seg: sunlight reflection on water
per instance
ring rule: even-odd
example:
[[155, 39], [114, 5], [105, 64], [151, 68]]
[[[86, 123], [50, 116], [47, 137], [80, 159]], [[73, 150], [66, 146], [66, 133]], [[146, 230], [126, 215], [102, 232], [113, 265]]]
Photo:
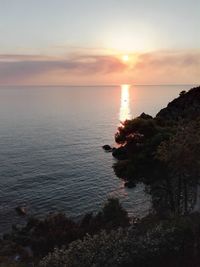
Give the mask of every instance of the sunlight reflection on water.
[[129, 90], [130, 92], [130, 85], [126, 84], [122, 84], [124, 85], [121, 85], [121, 102], [120, 107], [119, 118], [120, 122], [123, 122], [128, 119], [131, 119], [130, 101], [129, 97], [130, 93]]

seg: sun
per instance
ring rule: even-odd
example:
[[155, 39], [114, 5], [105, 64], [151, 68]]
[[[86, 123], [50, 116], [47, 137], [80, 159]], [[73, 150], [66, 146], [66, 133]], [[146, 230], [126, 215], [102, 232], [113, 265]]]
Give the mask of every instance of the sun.
[[129, 61], [129, 55], [126, 54], [122, 56], [122, 60], [125, 62]]

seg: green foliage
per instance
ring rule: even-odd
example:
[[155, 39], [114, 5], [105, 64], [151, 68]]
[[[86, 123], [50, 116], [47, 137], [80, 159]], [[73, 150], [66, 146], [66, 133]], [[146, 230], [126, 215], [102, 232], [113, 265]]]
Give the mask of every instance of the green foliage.
[[[27, 246], [31, 248], [33, 252], [35, 257], [40, 257], [45, 255], [51, 251], [56, 247], [68, 246], [73, 240], [81, 239], [88, 233], [92, 235], [104, 229], [107, 231], [120, 227], [125, 227], [129, 225], [129, 220], [128, 215], [125, 209], [120, 204], [118, 199], [110, 198], [105, 204], [101, 211], [95, 215], [91, 214], [86, 214], [81, 220], [76, 222], [69, 218], [63, 214], [51, 214], [47, 216], [43, 219], [30, 218], [26, 226], [21, 228], [14, 228], [11, 234], [7, 237], [7, 241], [15, 245], [21, 246]], [[18, 249], [18, 255], [20, 252]]]
[[153, 136], [157, 131], [157, 129], [153, 119], [149, 118], [143, 118], [139, 117], [132, 120], [127, 120], [123, 123], [121, 127], [118, 128], [118, 132], [116, 133], [115, 138], [116, 142], [120, 144], [133, 143], [142, 142], [142, 141], [144, 137], [147, 138]]
[[29, 246], [33, 251], [35, 256], [39, 256], [47, 254], [50, 251], [56, 246], [60, 246], [64, 243], [68, 244], [79, 237], [78, 226], [75, 222], [65, 216], [64, 214], [59, 213], [57, 214], [51, 214], [47, 216], [43, 219], [29, 219], [25, 227], [13, 229], [13, 231], [10, 237], [14, 242], [23, 246]]
[[190, 212], [194, 206], [197, 193], [197, 186], [200, 176], [200, 96], [200, 87], [191, 89], [189, 92], [181, 92], [179, 97], [168, 104], [167, 108], [163, 109], [153, 118], [143, 113], [139, 117], [132, 120], [125, 121], [116, 134], [115, 139], [121, 146], [115, 150], [113, 154], [118, 160], [113, 167], [117, 176], [125, 180], [136, 182], [144, 182], [148, 187], [148, 191], [152, 196], [153, 208], [163, 216], [169, 215], [170, 212], [180, 214]]
[[184, 175], [189, 175], [193, 174], [195, 168], [198, 170], [199, 163], [200, 147], [200, 120], [197, 119], [187, 124], [180, 124], [176, 133], [173, 137], [166, 141], [161, 143], [157, 151], [157, 158], [165, 163], [169, 166], [171, 171], [176, 172], [188, 172]]
[[105, 204], [102, 210], [101, 216], [102, 216], [104, 224], [112, 228], [113, 229], [120, 226], [125, 226], [129, 225], [129, 219], [127, 211], [122, 207], [117, 198], [109, 198], [107, 202]]
[[191, 89], [187, 92], [182, 91], [179, 97], [170, 102], [167, 107], [161, 110], [156, 116], [156, 120], [159, 120], [164, 121], [165, 125], [170, 124], [175, 124], [181, 120], [190, 121], [196, 118], [200, 115], [200, 85], [199, 87], [193, 88]]
[[[196, 200], [197, 188], [197, 184], [200, 178], [200, 120], [196, 120], [192, 122], [187, 124], [181, 124], [178, 128], [177, 133], [170, 139], [168, 141], [162, 142], [158, 148], [156, 157], [166, 166], [166, 170], [168, 174], [168, 186], [167, 191], [170, 192], [173, 199], [175, 210], [177, 213], [188, 212], [193, 209]], [[172, 185], [169, 189], [169, 183]]]
[[195, 238], [195, 229], [190, 220], [184, 219], [172, 220], [159, 223], [144, 232], [140, 232], [135, 228], [131, 227], [127, 229], [120, 229], [107, 233], [104, 231], [92, 237], [88, 235], [83, 240], [79, 240], [72, 243], [67, 250], [63, 249], [59, 250], [57, 249], [42, 260], [41, 267], [105, 267], [129, 267], [131, 266], [138, 267], [163, 266], [187, 266], [187, 259], [192, 255], [196, 241]]
[[[158, 179], [156, 166], [158, 166], [158, 160], [154, 157], [156, 153], [157, 148], [163, 140], [168, 140], [172, 134], [174, 129], [167, 127], [162, 127], [156, 123], [158, 122], [151, 118], [144, 119], [144, 118], [139, 117], [133, 120], [126, 121], [122, 127], [120, 127], [118, 132], [116, 135], [116, 141], [121, 144], [123, 144], [123, 146], [119, 148], [114, 152], [114, 156], [119, 159], [122, 159], [121, 154], [124, 150], [126, 154], [126, 161], [119, 161], [113, 165], [114, 169], [117, 176], [126, 180], [132, 180], [139, 181], [143, 180], [146, 184], [152, 179]], [[123, 151], [121, 153], [122, 147]]]
[[27, 264], [21, 263], [15, 263], [11, 261], [7, 261], [3, 263], [0, 263], [0, 267], [27, 267]]

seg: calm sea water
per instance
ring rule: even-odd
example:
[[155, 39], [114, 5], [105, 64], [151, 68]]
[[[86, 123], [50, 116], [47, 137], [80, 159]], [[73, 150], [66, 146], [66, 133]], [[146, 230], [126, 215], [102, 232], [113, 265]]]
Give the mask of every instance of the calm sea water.
[[98, 210], [108, 197], [117, 196], [130, 213], [142, 217], [150, 208], [149, 196], [145, 194], [143, 185], [139, 185], [133, 189], [125, 189], [122, 182], [114, 175], [112, 167], [114, 160], [111, 154], [103, 152], [101, 146], [105, 144], [114, 145], [114, 135], [121, 120], [137, 116], [143, 112], [154, 115], [171, 100], [179, 95], [180, 91], [187, 90], [193, 86], [130, 86], [125, 85], [109, 87], [103, 86], [97, 87], [0, 87], [0, 232], [8, 230], [13, 223], [23, 222], [16, 214], [14, 208], [19, 205], [27, 206], [29, 214], [43, 215], [49, 212], [62, 211], [75, 218], [86, 212]]

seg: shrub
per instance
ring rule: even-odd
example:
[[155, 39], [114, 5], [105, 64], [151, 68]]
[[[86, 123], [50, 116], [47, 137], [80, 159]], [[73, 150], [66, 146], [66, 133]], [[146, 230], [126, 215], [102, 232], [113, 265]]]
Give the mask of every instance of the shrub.
[[59, 250], [57, 249], [42, 260], [40, 267], [121, 267], [133, 267], [170, 266], [189, 266], [187, 260], [192, 254], [194, 247], [194, 234], [191, 230], [191, 223], [183, 220], [159, 223], [152, 228], [141, 234], [135, 227], [130, 227], [126, 229], [120, 229], [112, 231], [109, 234], [103, 231], [98, 234], [93, 236], [87, 235], [82, 241], [80, 240], [71, 243], [68, 250], [63, 249]]

